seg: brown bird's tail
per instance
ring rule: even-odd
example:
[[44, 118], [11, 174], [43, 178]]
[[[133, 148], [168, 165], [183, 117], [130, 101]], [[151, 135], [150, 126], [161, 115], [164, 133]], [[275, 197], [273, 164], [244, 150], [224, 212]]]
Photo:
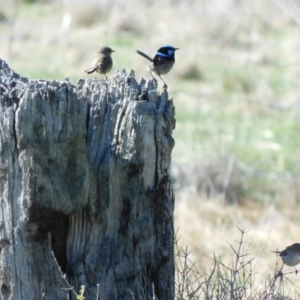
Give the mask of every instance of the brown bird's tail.
[[139, 50], [136, 50], [136, 52], [145, 58], [152, 62], [154, 60], [151, 58], [146, 54]]
[[96, 71], [97, 69], [97, 67], [93, 67], [93, 68], [88, 69], [83, 72], [87, 72], [85, 73], [90, 74]]

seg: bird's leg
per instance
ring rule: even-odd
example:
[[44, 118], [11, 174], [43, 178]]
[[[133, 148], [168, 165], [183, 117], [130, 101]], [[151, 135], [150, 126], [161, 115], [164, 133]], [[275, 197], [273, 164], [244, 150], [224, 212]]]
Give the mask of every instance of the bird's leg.
[[152, 70], [150, 68], [150, 73], [152, 77], [155, 82], [156, 83], [157, 83], [157, 79], [153, 76]]
[[104, 84], [105, 84], [107, 89], [108, 89], [108, 76], [107, 78], [106, 74], [104, 74], [106, 78], [105, 77]]
[[296, 267], [295, 268], [295, 274], [297, 275], [299, 271], [298, 271]]
[[163, 88], [163, 89], [167, 89], [168, 87], [164, 80], [162, 79], [160, 75], [158, 75], [163, 82], [164, 83]]

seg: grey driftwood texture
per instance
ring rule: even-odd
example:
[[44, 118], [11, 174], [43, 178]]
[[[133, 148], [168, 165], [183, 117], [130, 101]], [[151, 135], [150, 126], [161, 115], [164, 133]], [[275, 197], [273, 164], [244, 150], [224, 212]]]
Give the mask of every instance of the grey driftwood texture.
[[[67, 80], [59, 81], [47, 80], [29, 80], [13, 72], [4, 61], [0, 61], [0, 299], [24, 300], [59, 299], [75, 299], [81, 285], [86, 285], [85, 298], [95, 300], [98, 286], [100, 300], [129, 299], [151, 299], [155, 296], [160, 300], [174, 299], [173, 211], [174, 207], [174, 197], [170, 184], [169, 174], [171, 155], [174, 141], [171, 135], [175, 126], [174, 107], [165, 90], [159, 94], [153, 81], [137, 83], [133, 71], [118, 70], [108, 82], [101, 80], [79, 80], [76, 87]], [[66, 276], [64, 281], [58, 268], [57, 262]], [[75, 288], [67, 292], [67, 281]]]

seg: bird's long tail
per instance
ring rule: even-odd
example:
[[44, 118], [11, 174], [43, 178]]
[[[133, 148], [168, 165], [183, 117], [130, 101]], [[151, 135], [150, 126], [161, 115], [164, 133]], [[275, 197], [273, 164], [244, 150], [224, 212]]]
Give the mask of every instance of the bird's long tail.
[[152, 62], [154, 60], [151, 58], [146, 54], [139, 50], [136, 50], [136, 52], [145, 58]]

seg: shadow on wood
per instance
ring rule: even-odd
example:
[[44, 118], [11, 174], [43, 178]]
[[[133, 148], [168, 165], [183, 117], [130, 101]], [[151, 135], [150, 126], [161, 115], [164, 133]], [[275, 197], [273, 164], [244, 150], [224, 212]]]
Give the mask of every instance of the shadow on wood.
[[[99, 300], [124, 299], [174, 299], [174, 260], [173, 241], [174, 237], [173, 220], [174, 196], [170, 185], [169, 170], [174, 141], [171, 135], [175, 126], [174, 107], [165, 90], [159, 95], [153, 81], [137, 83], [133, 71], [117, 70], [109, 81], [97, 80], [79, 80], [76, 87], [66, 80], [60, 82], [48, 80], [29, 80], [14, 73], [5, 62], [0, 60], [0, 225], [0, 299], [67, 299], [67, 293], [75, 300], [74, 291], [78, 292], [82, 284], [86, 286], [85, 299], [96, 299], [97, 285], [99, 285]], [[62, 278], [52, 254], [52, 250], [66, 278], [75, 290], [66, 292], [66, 283]]]

